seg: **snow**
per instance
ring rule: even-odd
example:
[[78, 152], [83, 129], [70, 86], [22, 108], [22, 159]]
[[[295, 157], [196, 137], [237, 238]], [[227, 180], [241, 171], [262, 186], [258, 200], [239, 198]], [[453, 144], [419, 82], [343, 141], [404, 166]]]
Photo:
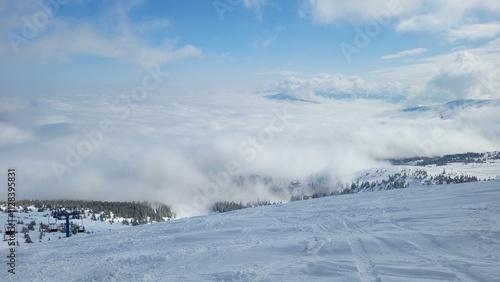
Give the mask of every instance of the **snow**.
[[449, 163], [445, 165], [408, 166], [408, 165], [388, 165], [362, 171], [358, 173], [357, 181], [380, 181], [386, 179], [390, 175], [397, 173], [401, 173], [405, 171], [409, 173], [419, 170], [425, 170], [429, 176], [435, 176], [441, 174], [445, 171], [447, 176], [453, 177], [462, 175], [475, 176], [480, 180], [491, 180], [500, 179], [500, 160], [489, 160], [483, 163]]
[[252, 208], [231, 212], [182, 219], [149, 225], [125, 228], [55, 240], [45, 244], [24, 244], [18, 247], [15, 280], [22, 281], [410, 281], [500, 281], [500, 180], [452, 185], [431, 186], [329, 197], [285, 204]]

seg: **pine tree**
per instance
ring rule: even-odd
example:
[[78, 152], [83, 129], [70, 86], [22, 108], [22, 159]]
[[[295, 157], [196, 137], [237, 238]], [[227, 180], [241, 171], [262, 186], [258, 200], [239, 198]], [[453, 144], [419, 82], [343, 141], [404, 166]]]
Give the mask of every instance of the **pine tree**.
[[30, 237], [28, 233], [26, 233], [25, 238], [26, 238], [25, 243], [33, 243], [33, 242]]

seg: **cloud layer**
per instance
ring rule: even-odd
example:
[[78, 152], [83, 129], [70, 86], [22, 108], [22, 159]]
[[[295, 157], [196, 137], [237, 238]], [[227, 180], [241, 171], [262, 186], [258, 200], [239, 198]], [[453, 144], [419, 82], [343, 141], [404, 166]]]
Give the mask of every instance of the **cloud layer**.
[[[326, 99], [318, 103], [291, 103], [263, 99], [260, 95], [227, 93], [206, 90], [190, 92], [157, 89], [140, 102], [132, 101], [129, 106], [120, 102], [124, 94], [111, 92], [107, 95], [93, 95], [86, 91], [79, 95], [62, 95], [56, 91], [48, 94], [24, 95], [21, 100], [2, 96], [2, 101], [18, 106], [12, 109], [2, 109], [0, 126], [9, 135], [1, 135], [0, 152], [3, 157], [3, 165], [16, 166], [19, 171], [19, 198], [76, 198], [110, 200], [158, 200], [171, 204], [181, 216], [200, 214], [206, 211], [214, 200], [250, 201], [259, 199], [286, 200], [288, 196], [286, 189], [290, 182], [298, 179], [306, 183], [310, 177], [326, 176], [333, 190], [337, 184], [351, 181], [362, 170], [378, 166], [383, 158], [423, 155], [435, 155], [468, 151], [496, 150], [500, 135], [495, 123], [499, 116], [496, 110], [481, 109], [481, 113], [472, 111], [444, 120], [434, 113], [402, 113], [400, 104], [359, 100], [340, 100]], [[363, 89], [371, 87], [358, 78], [323, 75], [313, 80], [319, 88], [329, 86], [335, 81], [337, 87], [357, 87]], [[252, 176], [272, 178], [286, 193], [274, 193], [264, 180]], [[247, 181], [237, 182], [241, 175]], [[435, 141], [436, 131], [441, 138]], [[308, 84], [302, 80], [298, 85]]]

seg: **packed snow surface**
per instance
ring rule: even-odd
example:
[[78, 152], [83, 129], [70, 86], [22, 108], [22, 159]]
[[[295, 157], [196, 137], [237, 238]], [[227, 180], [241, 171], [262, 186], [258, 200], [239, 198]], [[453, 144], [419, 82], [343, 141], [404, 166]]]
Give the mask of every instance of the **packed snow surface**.
[[419, 187], [397, 190], [329, 197], [286, 204], [252, 208], [231, 212], [183, 219], [150, 225], [111, 230], [99, 233], [54, 240], [41, 244], [24, 244], [18, 247], [16, 273], [9, 281], [396, 281], [500, 281], [500, 181], [483, 182], [440, 186]]

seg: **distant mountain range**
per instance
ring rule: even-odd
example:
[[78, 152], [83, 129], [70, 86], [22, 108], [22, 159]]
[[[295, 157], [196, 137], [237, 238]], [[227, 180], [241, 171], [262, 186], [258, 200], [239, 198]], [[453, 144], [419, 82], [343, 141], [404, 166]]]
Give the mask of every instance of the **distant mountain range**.
[[[405, 101], [406, 97], [402, 95], [398, 95], [387, 93], [372, 94], [370, 93], [353, 93], [331, 92], [315, 92], [314, 96], [331, 99], [340, 100], [352, 100], [356, 99], [373, 100], [381, 100], [393, 103], [397, 103]], [[298, 98], [290, 94], [282, 93], [264, 96], [264, 97], [268, 99], [285, 101], [300, 102], [317, 103], [311, 100]]]
[[427, 106], [420, 106], [407, 108], [403, 109], [403, 112], [434, 112], [438, 113], [440, 117], [444, 119], [449, 118], [457, 112], [464, 110], [481, 108], [488, 107], [500, 107], [500, 99], [484, 100], [462, 99], [447, 102], [443, 104], [439, 104]]
[[317, 103], [315, 102], [310, 100], [300, 99], [288, 94], [280, 93], [271, 95], [263, 96], [268, 99], [275, 100], [285, 101], [298, 102]]
[[397, 94], [383, 93], [359, 93], [325, 92], [316, 92], [315, 95], [321, 97], [342, 100], [364, 99], [367, 100], [381, 100], [393, 103], [399, 103], [405, 101], [406, 97], [402, 95]]
[[[465, 110], [484, 108], [500, 107], [500, 99], [479, 100], [473, 99], [459, 99], [444, 103], [431, 105], [410, 107], [402, 109], [403, 112], [430, 112], [438, 114], [440, 118], [445, 119], [450, 118], [458, 112]], [[352, 93], [330, 92], [316, 92], [313, 96], [339, 100], [353, 100], [357, 99], [386, 101], [392, 103], [400, 103], [405, 101], [406, 97], [402, 95], [386, 93], [373, 94], [365, 93]], [[293, 102], [319, 103], [313, 99], [304, 99], [296, 97], [294, 95], [283, 93], [276, 93], [278, 94], [267, 95], [263, 98], [274, 100]]]

